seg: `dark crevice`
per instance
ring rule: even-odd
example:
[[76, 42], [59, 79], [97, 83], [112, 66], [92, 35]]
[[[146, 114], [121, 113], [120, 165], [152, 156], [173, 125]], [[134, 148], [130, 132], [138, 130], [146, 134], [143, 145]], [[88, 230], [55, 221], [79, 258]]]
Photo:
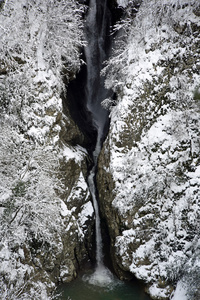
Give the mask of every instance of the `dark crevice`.
[[[94, 125], [92, 113], [87, 109], [87, 89], [86, 85], [87, 81], [87, 67], [86, 63], [81, 66], [81, 68], [75, 79], [69, 82], [67, 88], [67, 93], [65, 101], [70, 111], [70, 114], [84, 136], [84, 140], [80, 142], [81, 146], [85, 147], [91, 155], [94, 150], [96, 143], [97, 135], [97, 131]], [[122, 17], [123, 13], [123, 9], [119, 8], [115, 0], [107, 0], [107, 17], [110, 21], [107, 22], [107, 32], [105, 37], [103, 46], [105, 53], [105, 61], [109, 57], [112, 44], [111, 27]], [[97, 19], [98, 32], [102, 31], [101, 30], [101, 25], [103, 14], [101, 2], [98, 3], [96, 19]], [[103, 80], [100, 75], [100, 68], [99, 70], [99, 74], [97, 74], [94, 84], [95, 84], [94, 93], [93, 97], [95, 98], [96, 94], [98, 94], [100, 89], [99, 84]], [[103, 141], [107, 135], [109, 128], [109, 119], [107, 116], [107, 121], [105, 122], [104, 131]], [[79, 0], [80, 3], [87, 5], [89, 5], [89, 1], [85, 0]], [[82, 57], [81, 57], [84, 62], [86, 61], [84, 51], [82, 48]], [[108, 93], [108, 97], [112, 97], [112, 92]], [[95, 57], [96, 61], [98, 61], [98, 57]], [[99, 55], [99, 53], [96, 54]]]
[[108, 0], [108, 7], [111, 12], [111, 21], [112, 27], [120, 20], [121, 20], [124, 14], [124, 9], [121, 7], [119, 7], [116, 0]]
[[85, 87], [86, 83], [87, 69], [85, 64], [81, 68], [80, 72], [77, 74], [76, 79], [72, 80], [68, 85], [67, 90], [67, 102], [69, 103], [69, 107], [70, 113], [73, 119], [78, 126], [80, 130], [83, 134], [85, 138], [82, 144], [83, 148], [84, 147], [91, 153], [94, 149], [97, 136], [97, 131], [93, 124], [92, 120], [92, 116], [90, 112], [87, 110], [86, 103]]
[[[122, 16], [124, 12], [123, 9], [119, 8], [114, 0], [107, 0], [106, 23], [106, 34], [102, 42], [99, 47], [98, 40], [94, 42], [94, 48], [96, 48], [96, 53], [91, 55], [96, 68], [95, 79], [92, 78], [92, 84], [93, 88], [88, 93], [88, 87], [87, 83], [88, 75], [88, 71], [86, 63], [81, 66], [81, 68], [75, 79], [68, 83], [66, 97], [64, 101], [68, 108], [73, 119], [83, 134], [84, 138], [82, 141], [78, 140], [79, 144], [87, 149], [92, 159], [92, 153], [96, 146], [98, 132], [94, 124], [95, 117], [97, 121], [101, 123], [100, 116], [101, 114], [103, 118], [103, 133], [101, 137], [102, 144], [108, 133], [109, 127], [109, 112], [102, 112], [100, 101], [105, 99], [101, 97], [117, 97], [110, 91], [106, 91], [103, 87], [103, 78], [101, 78], [100, 73], [103, 61], [98, 61], [108, 59], [111, 51], [113, 40], [112, 42], [113, 37], [111, 34], [111, 28]], [[112, 264], [110, 249], [110, 240], [109, 231], [107, 227], [107, 222], [102, 221], [102, 233], [104, 248], [105, 265], [114, 272]], [[97, 1], [96, 24], [99, 36], [102, 29], [101, 25], [105, 16], [104, 7], [101, 1]], [[90, 100], [99, 102], [98, 104], [91, 102], [91, 106], [92, 114], [89, 110], [87, 105], [88, 99], [88, 94], [90, 94]], [[95, 258], [88, 246], [88, 256], [91, 260], [92, 264], [95, 260]], [[82, 51], [82, 60], [86, 62], [86, 56], [83, 48]], [[89, 1], [81, 0], [78, 1], [85, 4], [89, 4]], [[93, 253], [95, 253], [95, 240], [92, 246]], [[86, 27], [87, 35], [90, 35], [90, 28]], [[103, 55], [100, 51], [100, 46], [103, 47]], [[92, 168], [91, 163], [88, 169]], [[91, 35], [95, 33], [92, 30]], [[98, 195], [96, 195], [96, 196], [98, 200]]]

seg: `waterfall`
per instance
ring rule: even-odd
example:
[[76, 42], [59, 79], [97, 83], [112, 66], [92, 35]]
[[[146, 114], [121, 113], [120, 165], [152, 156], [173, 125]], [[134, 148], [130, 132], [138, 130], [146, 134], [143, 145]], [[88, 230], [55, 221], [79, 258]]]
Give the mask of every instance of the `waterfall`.
[[94, 153], [93, 154], [94, 165], [90, 173], [88, 178], [88, 182], [90, 190], [92, 197], [95, 214], [95, 220], [96, 240], [96, 257], [97, 265], [98, 267], [102, 265], [103, 264], [103, 260], [102, 241], [101, 228], [100, 219], [98, 201], [97, 203], [96, 195], [95, 176], [97, 163], [98, 157], [101, 147], [101, 142], [98, 134], [98, 138]]
[[108, 91], [104, 87], [104, 79], [100, 75], [102, 64], [106, 58], [107, 55], [106, 50], [106, 35], [110, 25], [109, 22], [109, 14], [107, 10], [107, 0], [90, 0], [90, 5], [88, 13], [86, 20], [86, 35], [87, 45], [85, 48], [85, 54], [87, 66], [87, 77], [86, 88], [87, 104], [87, 108], [92, 114], [94, 125], [97, 129], [99, 135], [103, 135], [104, 126], [108, 118], [108, 112], [102, 108], [101, 103], [107, 96]]
[[87, 81], [86, 86], [87, 104], [87, 108], [91, 113], [93, 120], [93, 124], [97, 130], [97, 138], [96, 145], [93, 156], [94, 165], [88, 177], [88, 182], [93, 201], [95, 216], [96, 248], [96, 260], [97, 264], [95, 272], [88, 279], [89, 282], [96, 285], [108, 285], [112, 280], [113, 275], [111, 273], [104, 265], [103, 260], [102, 239], [100, 219], [98, 202], [97, 201], [96, 194], [95, 175], [97, 167], [98, 157], [101, 149], [105, 126], [108, 119], [108, 113], [101, 105], [101, 101], [108, 96], [108, 92], [104, 87], [103, 79], [100, 75], [103, 61], [106, 59], [106, 35], [110, 26], [107, 8], [107, 0], [90, 0], [90, 5], [86, 20], [86, 33], [87, 45], [85, 48], [85, 54], [87, 66]]

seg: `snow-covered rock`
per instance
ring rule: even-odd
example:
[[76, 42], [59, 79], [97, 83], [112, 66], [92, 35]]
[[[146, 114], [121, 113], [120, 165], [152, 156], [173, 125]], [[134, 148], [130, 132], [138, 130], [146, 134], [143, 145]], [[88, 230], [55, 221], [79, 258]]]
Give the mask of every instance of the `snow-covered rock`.
[[80, 67], [79, 48], [82, 44], [81, 16], [81, 7], [77, 5], [76, 1], [58, 1], [56, 6], [52, 1], [44, 1], [36, 0], [33, 4], [23, 0], [17, 1], [8, 0], [0, 8], [0, 54], [0, 114], [1, 118], [0, 171], [0, 299], [22, 299], [48, 299], [58, 283], [67, 282], [75, 278], [77, 274], [77, 270], [83, 262], [88, 260], [93, 232], [93, 210], [86, 180], [87, 176], [88, 154], [86, 150], [79, 145], [84, 139], [83, 135], [70, 116], [67, 99], [63, 108], [63, 101], [65, 97], [64, 77], [66, 82], [75, 76]]
[[[169, 299], [179, 280], [186, 282], [185, 287], [187, 299], [198, 299], [199, 287], [199, 244], [200, 196], [200, 178], [199, 174], [200, 162], [200, 98], [197, 92], [200, 82], [199, 62], [200, 20], [197, 10], [197, 1], [143, 1], [135, 19], [130, 25], [128, 36], [123, 49], [112, 57], [105, 70], [107, 77], [106, 85], [114, 90], [117, 96], [117, 105], [111, 108], [111, 121], [109, 133], [99, 159], [97, 179], [102, 212], [107, 221], [111, 239], [111, 251], [115, 268], [121, 278], [125, 278], [129, 272], [146, 283], [147, 290], [153, 299]], [[181, 292], [178, 286], [175, 293], [175, 300]]]

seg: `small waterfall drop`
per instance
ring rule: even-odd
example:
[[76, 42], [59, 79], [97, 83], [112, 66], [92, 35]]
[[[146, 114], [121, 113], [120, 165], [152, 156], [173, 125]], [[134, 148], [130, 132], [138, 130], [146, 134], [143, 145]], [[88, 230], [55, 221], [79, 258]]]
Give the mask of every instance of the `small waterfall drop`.
[[101, 228], [99, 210], [96, 193], [95, 176], [97, 167], [98, 157], [101, 150], [102, 143], [105, 133], [105, 128], [108, 121], [108, 113], [101, 105], [102, 100], [108, 96], [108, 92], [104, 87], [104, 81], [100, 74], [103, 62], [106, 58], [106, 36], [110, 27], [107, 6], [107, 0], [90, 0], [90, 5], [86, 21], [86, 38], [88, 43], [85, 49], [85, 54], [87, 66], [87, 81], [86, 86], [87, 104], [87, 108], [91, 113], [94, 125], [97, 130], [97, 139], [95, 149], [93, 153], [93, 157], [94, 165], [88, 177], [88, 182], [93, 201], [95, 213], [96, 241], [96, 269], [94, 273], [85, 279], [91, 284], [102, 286], [107, 286], [113, 281], [113, 275], [105, 266], [103, 260], [103, 250]]

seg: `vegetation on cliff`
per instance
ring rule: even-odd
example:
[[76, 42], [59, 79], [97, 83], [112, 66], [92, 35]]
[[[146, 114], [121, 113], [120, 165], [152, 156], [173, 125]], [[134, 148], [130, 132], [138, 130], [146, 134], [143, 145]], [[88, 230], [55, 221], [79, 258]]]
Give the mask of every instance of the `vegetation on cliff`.
[[47, 299], [55, 288], [56, 284], [69, 281], [76, 277], [77, 268], [82, 261], [88, 259], [88, 253], [91, 242], [93, 210], [86, 182], [88, 154], [86, 150], [74, 144], [74, 140], [83, 140], [82, 134], [71, 118], [66, 103], [64, 116], [62, 99], [65, 93], [64, 79], [66, 83], [75, 76], [80, 67], [80, 48], [83, 44], [81, 15], [83, 10], [75, 1], [58, 1], [54, 0], [44, 1], [9, 0], [1, 2], [0, 19], [0, 115], [1, 119], [0, 174], [1, 183], [0, 188], [0, 299]]
[[[126, 21], [121, 29], [127, 32], [126, 40], [122, 35], [121, 46], [109, 61], [104, 71], [107, 75], [106, 86], [113, 89], [116, 94], [115, 101], [107, 99], [105, 104], [111, 111], [111, 119], [110, 130], [102, 151], [99, 162], [98, 185], [102, 210], [110, 231], [111, 241], [111, 249], [115, 268], [121, 278], [126, 277], [127, 270], [146, 283], [147, 289], [153, 299], [169, 299], [173, 294], [175, 299], [195, 299], [199, 298], [199, 281], [198, 277], [200, 260], [199, 252], [200, 188], [200, 156], [199, 130], [200, 110], [198, 94], [198, 88], [200, 80], [200, 58], [199, 53], [200, 29], [199, 6], [198, 1], [177, 1], [143, 1], [135, 18], [131, 20], [130, 27], [126, 30]], [[127, 1], [119, 1], [126, 8]]]

